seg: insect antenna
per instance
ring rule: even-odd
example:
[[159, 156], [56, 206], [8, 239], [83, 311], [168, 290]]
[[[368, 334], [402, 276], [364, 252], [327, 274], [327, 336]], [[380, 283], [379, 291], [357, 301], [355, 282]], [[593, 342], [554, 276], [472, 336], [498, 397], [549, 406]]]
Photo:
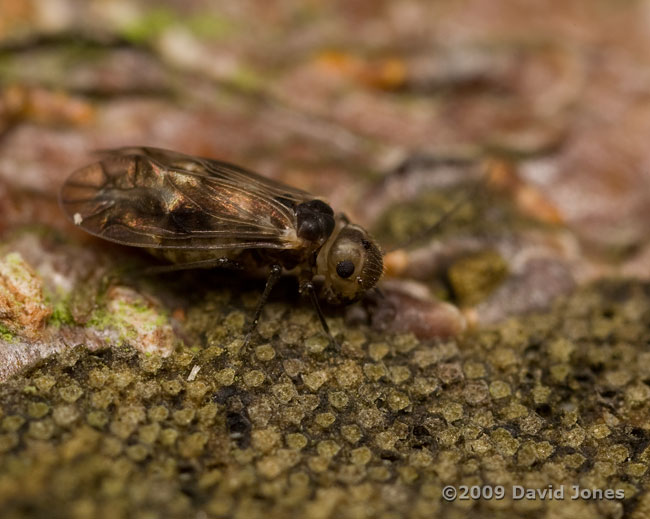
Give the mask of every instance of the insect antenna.
[[485, 186], [488, 180], [487, 175], [483, 175], [469, 191], [468, 191], [448, 210], [434, 224], [410, 237], [404, 242], [385, 251], [384, 255], [398, 250], [407, 248], [418, 242], [423, 241], [433, 235], [443, 227], [465, 204], [473, 199]]

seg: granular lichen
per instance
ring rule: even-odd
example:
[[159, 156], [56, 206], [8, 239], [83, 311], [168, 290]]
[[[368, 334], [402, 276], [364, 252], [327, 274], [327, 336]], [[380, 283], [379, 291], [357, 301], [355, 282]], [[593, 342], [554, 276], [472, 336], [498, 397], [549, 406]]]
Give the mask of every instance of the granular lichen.
[[87, 326], [99, 330], [114, 331], [116, 335], [115, 339], [116, 343], [126, 343], [145, 353], [156, 353], [160, 355], [168, 355], [174, 347], [175, 337], [173, 330], [164, 311], [161, 306], [130, 288], [118, 286], [114, 286], [109, 289], [106, 295], [105, 306], [95, 309], [88, 319]]
[[[314, 516], [332, 517], [429, 515], [470, 516], [495, 513], [494, 502], [448, 503], [440, 497], [444, 485], [521, 484], [536, 486], [583, 484], [626, 489], [621, 510], [633, 511], [637, 494], [649, 484], [650, 449], [645, 425], [650, 421], [644, 352], [637, 346], [649, 340], [650, 292], [646, 286], [620, 283], [592, 286], [557, 304], [553, 318], [533, 316], [512, 321], [458, 341], [424, 343], [411, 336], [382, 336], [362, 326], [349, 335], [355, 356], [323, 350], [316, 354], [275, 334], [244, 346], [235, 327], [218, 342], [209, 330], [222, 326], [216, 319], [207, 330], [199, 347], [180, 348], [166, 358], [136, 352], [129, 347], [91, 352], [79, 348], [51, 358], [5, 384], [0, 395], [0, 506], [12, 512], [35, 506], [37, 517], [56, 509], [71, 514], [83, 507], [94, 510], [109, 509], [117, 499], [130, 514], [151, 513], [164, 517], [196, 515], [261, 517]], [[553, 503], [537, 501], [531, 508], [504, 499], [498, 505], [513, 515], [524, 510], [530, 517], [559, 517]], [[600, 326], [593, 332], [590, 322], [601, 320], [605, 303], [609, 320], [617, 323], [605, 337]], [[288, 304], [283, 313], [295, 322], [305, 318], [303, 309], [295, 316]], [[39, 466], [39, 477], [23, 467]], [[628, 327], [636, 328], [637, 338], [630, 338]], [[237, 315], [224, 306], [220, 315]], [[336, 488], [335, 500], [325, 491]]]

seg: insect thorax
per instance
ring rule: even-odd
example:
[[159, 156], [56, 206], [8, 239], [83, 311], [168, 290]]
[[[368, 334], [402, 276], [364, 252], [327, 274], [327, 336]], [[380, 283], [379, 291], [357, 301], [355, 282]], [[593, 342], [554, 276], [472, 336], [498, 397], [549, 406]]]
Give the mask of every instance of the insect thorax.
[[335, 222], [334, 213], [330, 206], [323, 201], [315, 199], [298, 205], [295, 209], [297, 221], [297, 233], [298, 237], [311, 242], [316, 246], [319, 247], [329, 238], [333, 231], [335, 226]]

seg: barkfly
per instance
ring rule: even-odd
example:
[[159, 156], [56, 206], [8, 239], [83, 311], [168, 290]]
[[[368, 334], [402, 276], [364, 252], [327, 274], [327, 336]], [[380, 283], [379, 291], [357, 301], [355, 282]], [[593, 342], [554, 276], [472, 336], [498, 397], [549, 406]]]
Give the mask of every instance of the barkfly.
[[172, 265], [159, 270], [176, 270], [197, 268], [228, 267], [246, 270], [264, 268], [268, 273], [266, 285], [257, 306], [246, 342], [257, 325], [262, 309], [274, 285], [284, 272], [296, 274], [301, 292], [309, 295], [325, 331], [334, 343], [319, 305], [319, 298], [333, 304], [346, 304], [357, 300], [377, 283], [383, 271], [382, 253], [373, 238], [362, 228], [349, 222], [344, 215], [335, 213], [329, 205], [306, 192], [282, 184], [228, 163], [150, 147], [129, 147], [107, 151], [103, 159], [72, 173], [60, 190], [60, 203], [69, 218], [84, 230], [101, 238], [121, 244], [149, 249], [155, 255], [171, 261]]

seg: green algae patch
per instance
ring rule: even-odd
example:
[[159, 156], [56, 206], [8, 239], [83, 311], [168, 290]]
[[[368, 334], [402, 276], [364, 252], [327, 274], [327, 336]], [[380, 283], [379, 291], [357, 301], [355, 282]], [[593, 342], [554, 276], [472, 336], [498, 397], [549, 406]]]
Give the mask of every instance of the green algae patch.
[[180, 27], [199, 38], [209, 40], [218, 40], [226, 37], [236, 30], [235, 24], [227, 18], [214, 13], [203, 13], [199, 15], [184, 16], [173, 10], [165, 7], [157, 7], [148, 10], [126, 23], [121, 29], [122, 36], [133, 43], [148, 43], [159, 37], [165, 32], [175, 27]]
[[67, 301], [58, 301], [52, 305], [52, 313], [48, 320], [48, 324], [58, 327], [65, 326], [70, 326], [76, 323], [75, 322], [69, 307]]
[[61, 290], [53, 291], [45, 289], [45, 298], [48, 305], [52, 308], [52, 312], [47, 320], [47, 324], [59, 328], [63, 326], [71, 326], [76, 323], [70, 305], [71, 296], [65, 293]]
[[16, 338], [15, 334], [11, 332], [12, 331], [0, 322], [0, 340], [7, 342], [13, 342], [17, 339]]
[[178, 22], [178, 14], [172, 10], [163, 7], [159, 7], [149, 10], [141, 16], [131, 20], [126, 26], [122, 28], [122, 34], [126, 39], [135, 43], [146, 43], [159, 36], [166, 30]]
[[228, 79], [230, 85], [239, 90], [250, 94], [263, 91], [263, 88], [267, 82], [267, 78], [254, 68], [244, 63], [238, 63], [237, 67]]
[[453, 262], [447, 270], [447, 278], [455, 300], [462, 306], [469, 306], [477, 304], [489, 296], [492, 291], [498, 287], [508, 274], [508, 264], [498, 252], [491, 250], [486, 250], [460, 258]]
[[170, 323], [165, 311], [152, 301], [145, 298], [133, 289], [116, 286], [109, 289], [105, 298], [104, 305], [93, 312], [86, 324], [88, 327], [103, 331], [114, 331], [114, 338], [118, 343], [126, 343], [145, 353], [155, 353], [167, 355], [173, 350], [176, 339]]

